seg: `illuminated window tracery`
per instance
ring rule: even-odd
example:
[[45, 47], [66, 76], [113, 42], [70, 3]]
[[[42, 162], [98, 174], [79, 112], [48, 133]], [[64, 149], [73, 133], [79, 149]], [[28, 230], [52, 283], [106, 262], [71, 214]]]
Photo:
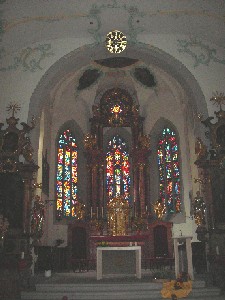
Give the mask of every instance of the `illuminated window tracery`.
[[163, 129], [161, 138], [158, 143], [158, 159], [159, 181], [159, 190], [160, 198], [167, 208], [168, 213], [180, 212], [181, 208], [181, 200], [180, 187], [181, 189], [180, 175], [178, 147], [176, 135], [169, 127]]
[[112, 138], [109, 142], [106, 157], [106, 174], [107, 196], [110, 201], [113, 197], [117, 197], [123, 195], [126, 200], [130, 201], [130, 168], [129, 155], [127, 149], [126, 144], [121, 137], [117, 135]]
[[56, 186], [57, 208], [57, 218], [68, 217], [76, 217], [75, 206], [77, 203], [77, 181], [78, 177], [77, 168], [77, 159], [78, 151], [76, 142], [75, 138], [69, 129], [66, 129], [60, 136], [58, 140], [57, 155], [57, 179]]

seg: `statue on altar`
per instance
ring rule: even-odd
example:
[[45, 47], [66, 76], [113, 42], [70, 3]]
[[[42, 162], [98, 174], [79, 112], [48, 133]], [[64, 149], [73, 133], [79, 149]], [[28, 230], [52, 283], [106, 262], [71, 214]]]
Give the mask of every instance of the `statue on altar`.
[[110, 235], [117, 236], [127, 235], [128, 228], [129, 222], [129, 217], [130, 209], [129, 204], [127, 200], [125, 200], [123, 196], [117, 196], [110, 200], [107, 206], [108, 206], [108, 232]]

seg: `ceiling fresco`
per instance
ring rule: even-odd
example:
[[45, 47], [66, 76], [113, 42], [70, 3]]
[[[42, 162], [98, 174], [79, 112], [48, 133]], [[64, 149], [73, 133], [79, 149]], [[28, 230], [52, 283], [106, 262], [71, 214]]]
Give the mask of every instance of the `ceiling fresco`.
[[[196, 1], [192, 0], [170, 1], [153, 0], [149, 1], [145, 0], [137, 2], [132, 0], [128, 1], [100, 1], [80, 0], [76, 1], [68, 0], [54, 0], [49, 1], [43, 0], [36, 1], [14, 0], [0, 0], [0, 59], [2, 63], [1, 72], [17, 70], [35, 72], [44, 68], [44, 61], [55, 54], [53, 39], [80, 38], [86, 37], [90, 41], [90, 45], [104, 44], [106, 35], [111, 30], [117, 28], [126, 34], [128, 45], [134, 45], [142, 48], [154, 46], [144, 42], [142, 37], [146, 35], [167, 34], [186, 35], [185, 39], [178, 38], [176, 48], [178, 52], [192, 59], [195, 68], [201, 65], [207, 65], [211, 62], [225, 64], [225, 60], [219, 54], [216, 47], [225, 48], [225, 20], [224, 16], [225, 8], [225, 2], [221, 0], [214, 2], [207, 0]], [[5, 58], [11, 56], [11, 62], [4, 66]]]

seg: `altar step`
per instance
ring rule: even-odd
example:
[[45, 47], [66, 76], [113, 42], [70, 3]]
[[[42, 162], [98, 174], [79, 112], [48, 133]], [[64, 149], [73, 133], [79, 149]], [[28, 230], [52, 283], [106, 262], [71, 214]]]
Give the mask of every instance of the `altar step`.
[[[160, 291], [161, 291], [162, 283], [122, 283], [112, 284], [108, 283], [80, 284], [73, 284], [36, 284], [36, 291], [28, 292], [22, 292], [21, 299], [24, 300], [62, 300], [63, 296], [67, 296], [69, 300], [130, 300], [153, 299], [157, 300], [162, 299]], [[204, 282], [193, 282], [193, 289], [192, 293], [188, 297], [188, 299], [197, 300], [215, 300], [224, 299], [224, 296], [219, 296], [220, 290], [217, 288], [204, 288]]]

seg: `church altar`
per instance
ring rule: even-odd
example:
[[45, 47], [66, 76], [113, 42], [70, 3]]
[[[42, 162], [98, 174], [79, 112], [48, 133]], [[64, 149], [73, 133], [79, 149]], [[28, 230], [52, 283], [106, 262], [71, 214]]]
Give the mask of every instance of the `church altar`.
[[122, 274], [127, 275], [134, 274], [139, 280], [141, 277], [141, 246], [129, 246], [127, 247], [97, 247], [97, 280], [102, 279], [104, 275], [111, 275]]
[[135, 235], [115, 236], [111, 236], [107, 235], [103, 236], [103, 235], [90, 236], [89, 238], [90, 250], [90, 255], [92, 259], [95, 259], [97, 254], [97, 250], [102, 243], [103, 243], [108, 246], [104, 248], [117, 247], [123, 247], [140, 246], [141, 248], [142, 256], [144, 256], [143, 252], [145, 244], [148, 239], [148, 235], [140, 234], [135, 234]]
[[142, 242], [148, 238], [148, 235], [146, 234], [134, 234], [134, 235], [116, 236], [101, 235], [91, 236], [90, 239], [91, 240], [95, 242], [105, 241], [109, 243], [114, 243], [118, 242], [124, 243], [128, 243], [132, 242], [133, 243], [138, 242]]

